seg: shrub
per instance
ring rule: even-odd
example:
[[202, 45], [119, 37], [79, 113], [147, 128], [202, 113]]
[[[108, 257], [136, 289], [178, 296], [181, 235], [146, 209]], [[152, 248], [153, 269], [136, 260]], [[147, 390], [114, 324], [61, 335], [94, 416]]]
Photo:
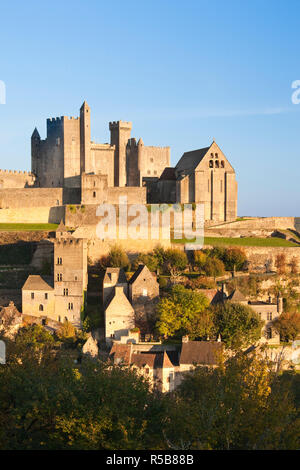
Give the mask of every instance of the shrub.
[[107, 261], [111, 267], [118, 267], [126, 269], [124, 270], [129, 270], [130, 266], [130, 262], [128, 257], [126, 253], [121, 247], [115, 246], [111, 248], [107, 258]]

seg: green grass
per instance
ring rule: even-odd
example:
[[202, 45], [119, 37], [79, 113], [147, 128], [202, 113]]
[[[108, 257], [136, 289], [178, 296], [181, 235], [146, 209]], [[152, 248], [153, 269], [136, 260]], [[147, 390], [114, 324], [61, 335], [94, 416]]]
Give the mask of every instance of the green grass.
[[0, 223], [0, 231], [53, 231], [57, 229], [58, 225], [59, 224], [42, 223], [44, 224], [36, 223]]
[[[204, 245], [221, 246], [243, 246], [280, 247], [298, 247], [299, 245], [290, 241], [283, 239], [273, 237], [271, 238], [255, 238], [250, 237], [240, 238], [218, 237], [204, 237]], [[172, 239], [172, 243], [178, 243], [180, 244], [191, 243], [191, 241], [183, 239], [178, 240]]]

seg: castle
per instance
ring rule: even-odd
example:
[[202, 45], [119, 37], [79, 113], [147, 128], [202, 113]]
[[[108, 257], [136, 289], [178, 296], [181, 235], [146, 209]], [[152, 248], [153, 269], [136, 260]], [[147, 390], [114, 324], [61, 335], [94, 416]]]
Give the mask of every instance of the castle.
[[75, 118], [64, 116], [57, 118], [47, 119], [47, 137], [43, 140], [36, 128], [31, 136], [31, 173], [0, 171], [0, 209], [27, 207], [43, 207], [64, 206], [68, 204], [97, 205], [104, 203], [118, 204], [120, 196], [126, 196], [128, 204], [137, 203], [203, 203], [205, 208], [205, 220], [218, 222], [235, 220], [237, 213], [237, 184], [233, 168], [214, 140], [210, 146], [193, 151], [185, 152], [175, 167], [170, 167], [170, 147], [146, 146], [141, 138], [137, 140], [131, 137], [132, 122], [117, 121], [109, 123], [110, 143], [99, 144], [91, 141], [91, 114], [89, 105], [85, 101], [80, 109], [80, 116]]

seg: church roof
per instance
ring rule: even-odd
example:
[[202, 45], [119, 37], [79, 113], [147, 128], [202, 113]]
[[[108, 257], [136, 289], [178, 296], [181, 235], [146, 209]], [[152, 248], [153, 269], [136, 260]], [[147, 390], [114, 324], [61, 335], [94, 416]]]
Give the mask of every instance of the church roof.
[[160, 177], [160, 180], [176, 180], [176, 175], [175, 168], [173, 167], [166, 167], [162, 173]]
[[52, 279], [45, 276], [35, 275], [30, 275], [23, 286], [22, 290], [30, 290], [34, 291], [37, 290], [46, 291], [53, 290], [53, 283]]
[[221, 342], [213, 341], [189, 341], [182, 344], [182, 348], [180, 358], [180, 364], [196, 364], [217, 365], [217, 354], [223, 347]]
[[207, 153], [210, 148], [210, 147], [211, 146], [192, 151], [188, 152], [185, 152], [181, 158], [178, 162], [175, 168], [176, 170], [181, 171], [185, 171], [189, 173], [195, 169]]
[[240, 302], [245, 301], [247, 300], [243, 294], [237, 289], [236, 289], [228, 296], [228, 300], [232, 301], [233, 302]]

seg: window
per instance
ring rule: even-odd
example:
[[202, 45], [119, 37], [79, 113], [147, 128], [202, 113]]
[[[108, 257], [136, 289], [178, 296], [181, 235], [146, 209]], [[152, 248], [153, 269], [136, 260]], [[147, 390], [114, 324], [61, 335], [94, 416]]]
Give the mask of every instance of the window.
[[148, 170], [147, 173], [149, 176], [151, 174], [150, 170]]
[[225, 166], [225, 165], [224, 161], [221, 161], [221, 168], [224, 168]]
[[62, 258], [57, 258], [57, 265], [62, 265]]
[[68, 310], [73, 310], [73, 303], [69, 303], [68, 306]]
[[215, 167], [218, 168], [219, 168], [219, 162], [217, 159], [215, 162]]
[[150, 370], [149, 368], [146, 368], [145, 371], [146, 374], [149, 374]]
[[268, 327], [270, 328], [266, 328], [266, 339], [272, 339], [272, 328]]
[[65, 288], [63, 291], [63, 295], [66, 296], [68, 296], [68, 288]]
[[93, 195], [94, 199], [96, 196], [96, 192], [94, 190]]
[[155, 170], [154, 169], [154, 174], [157, 175], [157, 171]]
[[34, 299], [34, 293], [32, 291], [31, 295], [31, 299]]
[[267, 320], [272, 320], [272, 313], [270, 312], [271, 313], [267, 313]]
[[213, 160], [210, 160], [209, 163], [209, 168], [213, 168], [214, 166]]
[[59, 274], [58, 272], [57, 277], [57, 281], [62, 281], [62, 274]]
[[74, 280], [77, 281], [77, 276], [75, 276]]
[[43, 311], [44, 309], [42, 304], [40, 304], [39, 307], [39, 311]]
[[154, 161], [153, 158], [150, 158], [150, 162], [153, 162]]
[[58, 316], [58, 321], [61, 322], [61, 316]]
[[96, 185], [96, 181], [94, 181], [94, 188]]
[[218, 153], [215, 153], [215, 158], [218, 158]]
[[147, 296], [147, 289], [143, 289], [143, 296]]
[[45, 293], [45, 300], [48, 300], [48, 293]]

